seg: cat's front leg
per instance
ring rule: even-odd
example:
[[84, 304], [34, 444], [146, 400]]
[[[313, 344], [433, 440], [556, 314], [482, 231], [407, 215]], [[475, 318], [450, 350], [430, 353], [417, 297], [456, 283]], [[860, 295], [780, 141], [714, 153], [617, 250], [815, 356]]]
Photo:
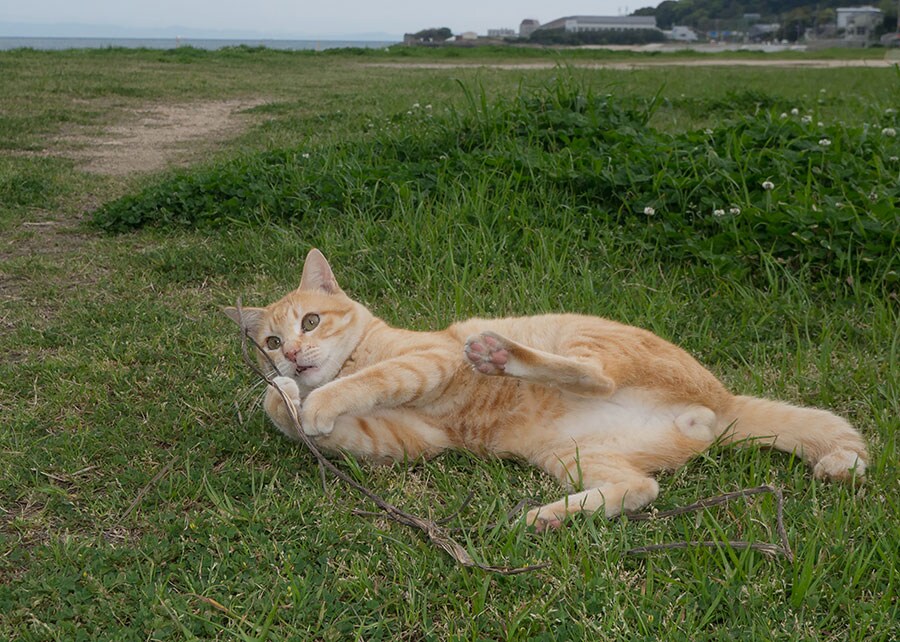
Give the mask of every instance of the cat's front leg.
[[300, 417], [301, 405], [301, 399], [298, 385], [291, 377], [278, 376], [273, 379], [274, 386], [268, 386], [264, 402], [264, 408], [267, 414], [279, 430], [290, 438], [297, 439], [296, 428], [293, 418], [279, 390], [283, 392], [293, 406], [296, 416]]
[[333, 428], [335, 420], [342, 415], [366, 416], [377, 408], [394, 408], [410, 403], [423, 403], [440, 393], [452, 376], [458, 366], [459, 360], [451, 351], [436, 349], [406, 355], [386, 360], [345, 377], [334, 380], [312, 391], [303, 402], [301, 417], [304, 432], [311, 435], [329, 434]]
[[340, 398], [333, 395], [333, 386], [326, 385], [311, 392], [303, 402], [300, 411], [301, 423], [304, 433], [310, 436], [328, 435], [332, 432], [336, 419], [346, 411], [339, 402]]

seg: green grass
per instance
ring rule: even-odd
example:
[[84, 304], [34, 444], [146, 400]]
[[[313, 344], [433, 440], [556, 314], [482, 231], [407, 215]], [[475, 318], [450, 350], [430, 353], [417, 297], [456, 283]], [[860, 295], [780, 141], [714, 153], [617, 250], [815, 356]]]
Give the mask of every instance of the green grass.
[[[896, 281], [808, 258], [785, 263], [763, 250], [746, 271], [675, 253], [635, 227], [587, 220], [576, 189], [563, 194], [468, 158], [455, 187], [437, 193], [397, 190], [389, 203], [374, 203], [361, 190], [335, 208], [307, 207], [301, 220], [248, 211], [244, 220], [196, 229], [152, 226], [114, 236], [74, 220], [122, 196], [164, 194], [172, 175], [113, 178], [85, 174], [75, 162], [35, 154], [70, 126], [96, 128], [128, 119], [128, 109], [153, 101], [262, 96], [269, 102], [251, 111], [253, 126], [184, 174], [189, 178], [215, 177], [244, 161], [309, 149], [321, 179], [372, 171], [378, 144], [394, 139], [424, 145], [430, 130], [405, 115], [414, 103], [468, 115], [464, 87], [486, 87], [485, 106], [546, 86], [557, 71], [387, 69], [366, 66], [371, 56], [228, 52], [217, 54], [110, 51], [0, 54], [6, 90], [0, 98], [0, 119], [18, 118], [0, 162], [0, 502], [0, 639], [45, 640], [110, 639], [622, 639], [894, 640], [898, 638], [897, 411], [900, 406], [900, 319]], [[650, 329], [692, 351], [734, 390], [831, 408], [858, 425], [872, 448], [870, 479], [861, 490], [815, 482], [800, 461], [771, 451], [715, 449], [661, 480], [660, 511], [718, 493], [769, 482], [784, 489], [786, 527], [797, 557], [794, 564], [727, 549], [675, 551], [637, 558], [623, 554], [633, 546], [684, 539], [776, 541], [774, 501], [765, 497], [679, 518], [639, 524], [581, 517], [559, 533], [535, 536], [518, 523], [491, 528], [522, 497], [556, 498], [556, 484], [524, 465], [455, 453], [404, 468], [341, 464], [390, 501], [434, 518], [453, 512], [471, 490], [474, 498], [452, 524], [472, 528], [462, 538], [475, 556], [489, 564], [551, 563], [545, 570], [508, 579], [461, 568], [409, 529], [349, 513], [370, 507], [332, 482], [324, 491], [311, 456], [275, 434], [255, 402], [262, 391], [240, 361], [234, 327], [217, 309], [242, 295], [246, 304], [262, 304], [294, 287], [309, 246], [325, 250], [344, 288], [391, 323], [424, 330], [470, 316], [567, 310], [601, 314]], [[897, 75], [889, 70], [681, 69], [637, 71], [575, 70], [577, 85], [637, 106], [660, 94], [650, 127], [678, 138], [708, 127], [725, 130], [740, 110], [810, 108], [851, 130], [897, 103]], [[867, 179], [870, 164], [844, 150], [845, 183]]]

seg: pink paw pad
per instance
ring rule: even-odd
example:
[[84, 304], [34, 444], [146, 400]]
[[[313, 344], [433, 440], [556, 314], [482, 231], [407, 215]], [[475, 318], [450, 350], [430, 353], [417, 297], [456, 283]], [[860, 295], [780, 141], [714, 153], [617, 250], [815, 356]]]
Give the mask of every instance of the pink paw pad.
[[487, 375], [502, 374], [509, 360], [509, 354], [496, 337], [486, 334], [482, 334], [468, 338], [465, 347], [465, 355], [473, 367], [480, 372]]

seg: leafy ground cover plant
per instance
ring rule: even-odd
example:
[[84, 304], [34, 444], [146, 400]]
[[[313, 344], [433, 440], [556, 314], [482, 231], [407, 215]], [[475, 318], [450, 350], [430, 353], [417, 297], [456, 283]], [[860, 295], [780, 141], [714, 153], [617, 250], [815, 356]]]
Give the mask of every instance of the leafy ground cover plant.
[[671, 134], [649, 125], [657, 101], [637, 101], [596, 92], [564, 75], [540, 90], [520, 92], [514, 99], [489, 103], [483, 94], [467, 88], [468, 106], [436, 117], [431, 107], [418, 105], [375, 128], [369, 141], [316, 150], [284, 149], [248, 155], [198, 172], [182, 173], [101, 208], [94, 219], [102, 228], [120, 230], [148, 225], [207, 226], [259, 219], [300, 222], [310, 211], [342, 215], [352, 206], [360, 206], [374, 218], [396, 215], [399, 200], [437, 204], [466, 199], [473, 177], [487, 175], [495, 190], [512, 182], [520, 194], [546, 197], [578, 211], [587, 227], [617, 225], [628, 240], [665, 246], [673, 259], [695, 258], [724, 268], [756, 266], [763, 252], [787, 263], [839, 275], [859, 274], [889, 281], [897, 279], [900, 142], [895, 135], [900, 124], [896, 111], [888, 109], [866, 125], [819, 121], [814, 108], [777, 109], [777, 101], [754, 95], [757, 104], [771, 103], [767, 108], [736, 113], [716, 127]]

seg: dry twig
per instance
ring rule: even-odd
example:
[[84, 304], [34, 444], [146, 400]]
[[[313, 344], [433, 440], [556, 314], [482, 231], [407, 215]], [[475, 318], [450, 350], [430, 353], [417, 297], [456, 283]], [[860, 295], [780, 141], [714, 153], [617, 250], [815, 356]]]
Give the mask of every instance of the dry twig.
[[630, 549], [625, 554], [641, 554], [663, 550], [682, 549], [694, 547], [704, 547], [717, 548], [725, 545], [738, 550], [752, 549], [771, 556], [782, 555], [791, 563], [795, 559], [789, 543], [783, 521], [783, 495], [780, 489], [766, 485], [745, 489], [703, 499], [690, 505], [665, 511], [628, 514], [622, 516], [631, 521], [647, 521], [653, 519], [667, 518], [701, 510], [736, 499], [764, 493], [774, 494], [776, 501], [776, 529], [782, 545], [731, 540], [719, 542], [715, 541], [684, 541], [638, 547]]
[[161, 470], [159, 470], [154, 476], [138, 493], [136, 497], [118, 520], [117, 525], [122, 523], [135, 509], [142, 501], [144, 497], [151, 487], [159, 481], [167, 474], [176, 462], [179, 456], [175, 455]]
[[281, 388], [253, 362], [249, 355], [248, 342], [269, 361], [275, 373], [279, 372], [276, 366], [249, 333], [244, 326], [240, 299], [236, 304], [241, 336], [241, 349], [244, 360], [250, 368], [280, 395], [290, 415], [295, 435], [315, 457], [320, 467], [326, 470], [380, 508], [384, 517], [398, 523], [418, 529], [425, 533], [433, 544], [443, 550], [461, 565], [504, 575], [513, 575], [544, 568], [550, 564], [546, 563], [520, 567], [495, 566], [483, 564], [473, 559], [466, 549], [449, 535], [447, 529], [432, 520], [422, 518], [401, 509], [383, 499], [378, 495], [346, 474], [323, 455], [310, 437], [303, 432], [295, 406]]

